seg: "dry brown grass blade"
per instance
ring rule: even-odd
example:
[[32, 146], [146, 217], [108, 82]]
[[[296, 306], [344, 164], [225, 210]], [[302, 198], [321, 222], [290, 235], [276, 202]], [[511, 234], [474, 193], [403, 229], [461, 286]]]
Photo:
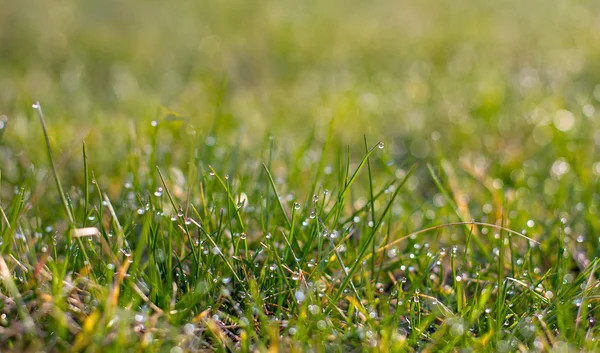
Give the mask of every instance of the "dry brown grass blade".
[[120, 293], [120, 286], [122, 285], [123, 281], [127, 274], [128, 269], [131, 263], [127, 260], [122, 263], [120, 267], [112, 289], [108, 299], [109, 308], [113, 308], [117, 306]]

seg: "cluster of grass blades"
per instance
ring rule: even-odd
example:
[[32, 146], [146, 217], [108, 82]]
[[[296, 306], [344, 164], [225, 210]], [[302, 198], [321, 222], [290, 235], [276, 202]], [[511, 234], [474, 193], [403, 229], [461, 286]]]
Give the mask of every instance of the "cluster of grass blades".
[[[219, 160], [205, 144], [184, 141], [192, 150], [185, 165], [169, 165], [157, 138], [163, 121], [152, 122], [148, 160], [153, 168], [130, 168], [117, 191], [107, 191], [88, 157], [85, 143], [82, 150], [83, 185], [62, 185], [41, 106], [33, 105], [42, 125], [51, 175], [57, 191], [40, 194], [48, 180], [39, 178], [35, 169], [15, 186], [12, 198], [0, 200], [2, 252], [0, 256], [0, 340], [3, 351], [162, 351], [175, 352], [211, 350], [221, 351], [336, 350], [451, 352], [459, 349], [496, 352], [523, 351], [568, 351], [577, 347], [591, 351], [597, 350], [596, 328], [598, 289], [597, 260], [583, 257], [565, 235], [566, 219], [545, 230], [551, 235], [543, 239], [513, 230], [501, 211], [499, 219], [470, 220], [448, 178], [448, 166], [411, 167], [390, 172], [382, 141], [369, 148], [357, 162], [341, 146], [336, 153], [330, 141], [325, 142], [311, 179], [301, 185], [306, 194], [296, 193], [293, 183], [309, 175], [292, 169], [283, 174], [277, 165], [273, 138], [266, 141], [266, 161], [235, 163], [236, 151]], [[406, 187], [414, 177], [428, 180], [446, 202], [437, 209], [443, 222], [433, 218], [427, 226], [410, 230], [412, 214], [420, 207], [418, 189]], [[330, 152], [338, 159], [337, 172], [321, 172], [330, 159]]]

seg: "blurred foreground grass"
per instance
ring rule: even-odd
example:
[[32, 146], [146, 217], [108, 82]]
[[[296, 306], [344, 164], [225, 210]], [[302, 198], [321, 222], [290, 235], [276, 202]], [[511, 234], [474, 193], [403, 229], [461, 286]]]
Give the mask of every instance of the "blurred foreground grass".
[[[600, 66], [600, 3], [593, 1], [302, 1], [26, 1], [3, 1], [0, 13], [0, 231], [2, 235], [0, 345], [9, 350], [137, 350], [264, 349], [271, 344], [286, 349], [351, 348], [436, 351], [467, 347], [484, 351], [596, 349], [597, 292], [594, 274], [599, 251], [598, 218]], [[69, 221], [53, 180], [34, 101], [40, 101], [47, 120], [53, 152], [74, 222]], [[447, 226], [404, 239], [404, 235], [429, 227], [474, 219], [497, 227]], [[502, 231], [501, 225], [539, 240], [539, 245]], [[83, 227], [96, 227], [100, 234], [71, 239]], [[400, 185], [414, 163], [418, 164], [401, 190]], [[365, 143], [373, 151], [366, 160]], [[87, 160], [81, 154], [84, 139]]]

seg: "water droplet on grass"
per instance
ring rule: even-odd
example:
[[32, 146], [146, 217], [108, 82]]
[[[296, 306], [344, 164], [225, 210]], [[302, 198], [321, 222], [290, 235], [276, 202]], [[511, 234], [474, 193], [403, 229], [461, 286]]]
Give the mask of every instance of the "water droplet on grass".
[[387, 251], [387, 256], [390, 258], [395, 258], [397, 255], [397, 249], [393, 248], [392, 248]]
[[316, 315], [320, 313], [321, 313], [321, 309], [316, 305], [309, 305], [308, 308], [311, 313], [311, 314]]
[[300, 304], [305, 300], [305, 293], [299, 290], [295, 292], [295, 295], [297, 303]]
[[383, 149], [385, 146], [386, 145], [382, 142], [379, 142], [377, 146], [379, 149]]
[[461, 336], [464, 334], [465, 330], [464, 326], [462, 323], [459, 323], [452, 325], [450, 329], [450, 334], [455, 337]]
[[301, 206], [298, 202], [295, 202], [294, 204], [294, 208], [295, 210], [299, 210]]
[[216, 139], [212, 136], [207, 136], [205, 139], [205, 144], [208, 146], [214, 146], [216, 142]]
[[183, 329], [185, 334], [190, 335], [194, 334], [194, 332], [196, 328], [194, 324], [190, 323], [189, 323], [185, 325], [184, 324], [184, 329]]

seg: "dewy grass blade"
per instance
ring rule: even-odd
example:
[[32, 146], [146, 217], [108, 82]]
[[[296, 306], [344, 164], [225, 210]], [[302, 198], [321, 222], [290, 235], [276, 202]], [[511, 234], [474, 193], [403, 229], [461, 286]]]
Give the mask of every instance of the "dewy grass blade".
[[288, 228], [291, 228], [291, 222], [287, 213], [281, 201], [281, 197], [280, 197], [271, 174], [266, 165], [264, 164], [263, 163], [263, 167], [268, 176], [269, 182], [271, 185], [276, 198], [279, 205], [279, 207], [285, 219]]
[[209, 241], [214, 248], [212, 249], [216, 249], [216, 255], [219, 255], [232, 273], [232, 274], [243, 288], [245, 288], [245, 284], [238, 275], [233, 266], [228, 260], [228, 259], [223, 252], [214, 239], [210, 235], [208, 232], [205, 232], [201, 225], [196, 221], [194, 219], [190, 219], [190, 222], [200, 229]]
[[345, 288], [346, 288], [355, 272], [361, 264], [370, 243], [374, 238], [377, 232], [377, 231], [393, 204], [400, 191], [412, 174], [416, 168], [416, 165], [413, 165], [404, 178], [399, 184], [377, 223], [373, 228], [367, 239], [363, 244], [351, 268], [341, 284], [332, 298], [331, 305], [334, 305], [341, 296]]
[[[468, 220], [465, 220], [460, 211], [458, 206], [455, 201], [443, 186], [441, 182], [435, 173], [432, 166], [429, 163], [427, 166], [431, 176], [435, 184], [455, 213], [461, 222], [468, 223]], [[492, 256], [488, 252], [483, 243], [478, 237], [470, 237], [470, 235], [468, 237], [474, 239], [477, 245], [483, 252], [484, 256], [490, 261], [492, 261]], [[466, 230], [469, 235], [471, 231], [470, 231], [467, 225]]]
[[228, 186], [223, 180], [210, 165], [209, 167], [210, 171], [212, 172], [217, 179], [219, 183], [223, 188], [227, 194], [228, 199], [231, 206], [235, 211], [233, 211], [235, 214], [242, 232], [244, 232], [245, 228], [243, 220], [240, 213], [240, 209], [237, 208], [237, 204]]
[[82, 152], [84, 168], [84, 193], [85, 193], [83, 221], [82, 223], [85, 228], [87, 220], [89, 208], [90, 199], [89, 186], [89, 177], [88, 162], [86, 146], [85, 140], [82, 144]]
[[[65, 193], [62, 186], [58, 172], [56, 168], [53, 156], [49, 137], [45, 120], [40, 103], [36, 102], [31, 106], [37, 111], [42, 128], [45, 140], [46, 146], [47, 156], [52, 169], [56, 185], [65, 211], [69, 219], [71, 226], [75, 228], [75, 221], [68, 204]], [[70, 238], [70, 231], [69, 233], [68, 233]]]
[[[198, 267], [199, 265], [199, 256], [196, 252], [191, 237], [191, 235], [183, 217], [183, 216], [176, 215], [183, 230], [186, 235], [191, 252]], [[159, 175], [161, 182], [173, 208], [173, 212], [178, 212], [178, 210], [171, 193], [168, 187], [161, 171], [157, 165], [156, 169]]]
[[[343, 261], [342, 257], [338, 249], [338, 247], [331, 236], [328, 236], [328, 238], [332, 247], [332, 250], [337, 258], [338, 262], [346, 277], [348, 277], [349, 273], [347, 268]], [[361, 302], [361, 297], [352, 280], [350, 280], [349, 284], [356, 296], [358, 305], [362, 310], [366, 310], [365, 309]], [[329, 232], [326, 227], [322, 220], [318, 217], [318, 221], [323, 229], [329, 234]]]
[[324, 220], [326, 223], [332, 215], [336, 214], [336, 211], [338, 211], [338, 208], [342, 206], [341, 200], [343, 200], [346, 194], [355, 181], [363, 167], [367, 163], [368, 159], [373, 152], [383, 146], [383, 142], [378, 142], [375, 146], [370, 149], [363, 158], [350, 178], [344, 182], [344, 186], [338, 197], [338, 201], [327, 215]]
[[[373, 181], [371, 169], [370, 160], [371, 159], [367, 158], [367, 167], [369, 183], [369, 199], [371, 214], [371, 221], [375, 223], [375, 207], [374, 202]], [[376, 249], [376, 245], [375, 242], [372, 242], [372, 254], [373, 258], [371, 262], [371, 273], [375, 273], [375, 261], [374, 257]], [[364, 137], [365, 150], [368, 154], [368, 147], [367, 138], [365, 134]]]

